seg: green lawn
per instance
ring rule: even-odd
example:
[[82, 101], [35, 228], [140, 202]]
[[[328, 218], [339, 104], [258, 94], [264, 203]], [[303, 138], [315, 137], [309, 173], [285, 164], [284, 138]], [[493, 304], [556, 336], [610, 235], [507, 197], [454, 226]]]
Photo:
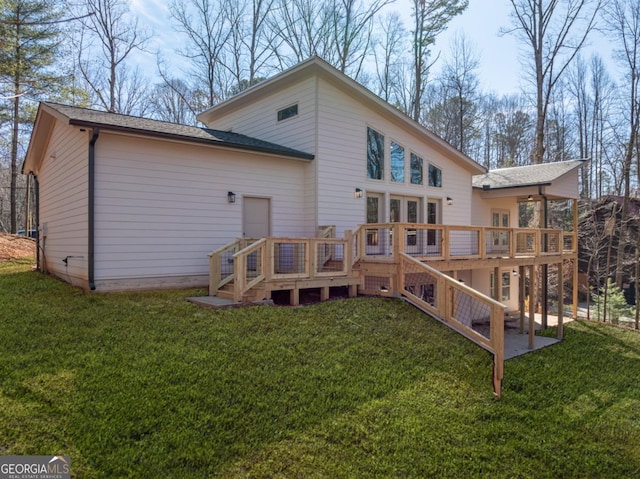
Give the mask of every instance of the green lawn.
[[564, 343], [506, 362], [502, 400], [494, 399], [491, 386], [492, 356], [400, 301], [362, 298], [327, 302], [302, 308], [264, 306], [222, 311], [207, 310], [185, 302], [185, 296], [205, 292], [183, 291], [119, 294], [88, 294], [29, 270], [28, 262], [0, 263], [0, 454], [70, 454], [75, 478], [327, 477], [544, 478], [640, 478], [640, 334], [586, 322], [570, 323]]

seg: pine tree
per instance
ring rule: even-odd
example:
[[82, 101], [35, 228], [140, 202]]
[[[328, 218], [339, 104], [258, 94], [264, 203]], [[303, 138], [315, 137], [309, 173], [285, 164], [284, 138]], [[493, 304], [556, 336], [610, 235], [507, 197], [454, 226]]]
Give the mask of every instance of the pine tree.
[[49, 89], [56, 79], [51, 73], [50, 68], [56, 60], [56, 54], [60, 45], [60, 25], [59, 25], [61, 2], [53, 0], [5, 0], [0, 3], [0, 23], [2, 30], [0, 49], [0, 87], [3, 97], [9, 101], [10, 105], [6, 112], [6, 119], [10, 129], [10, 155], [11, 169], [10, 200], [11, 215], [10, 224], [11, 232], [15, 233], [17, 229], [17, 200], [18, 157], [21, 150], [21, 126], [33, 122], [33, 109], [25, 108], [26, 104], [40, 93]]
[[625, 316], [630, 317], [633, 315], [632, 308], [628, 306], [626, 300], [622, 291], [611, 278], [607, 278], [606, 299], [604, 292], [602, 295], [592, 294], [592, 301], [593, 305], [591, 308], [590, 316], [597, 320], [607, 320], [614, 324], [618, 324], [620, 316]]

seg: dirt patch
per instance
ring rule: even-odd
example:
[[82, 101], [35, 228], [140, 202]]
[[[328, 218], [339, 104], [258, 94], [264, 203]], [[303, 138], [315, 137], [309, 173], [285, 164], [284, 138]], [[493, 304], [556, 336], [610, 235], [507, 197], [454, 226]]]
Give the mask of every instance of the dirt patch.
[[35, 240], [21, 236], [8, 234], [0, 233], [0, 262], [15, 259], [35, 256], [35, 251], [36, 245]]

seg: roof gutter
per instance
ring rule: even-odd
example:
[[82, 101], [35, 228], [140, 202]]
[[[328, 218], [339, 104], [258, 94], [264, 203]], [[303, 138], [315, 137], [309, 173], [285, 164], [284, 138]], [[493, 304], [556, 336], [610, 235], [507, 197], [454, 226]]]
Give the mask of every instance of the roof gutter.
[[98, 139], [100, 131], [98, 127], [94, 127], [89, 143], [88, 154], [88, 278], [89, 288], [92, 292], [96, 289], [94, 268], [95, 260], [95, 145]]
[[485, 191], [491, 191], [505, 189], [526, 188], [538, 186], [539, 188], [545, 186], [551, 186], [552, 184], [550, 181], [545, 183], [522, 184], [518, 185], [498, 186], [483, 185], [479, 186], [472, 186], [472, 188]]

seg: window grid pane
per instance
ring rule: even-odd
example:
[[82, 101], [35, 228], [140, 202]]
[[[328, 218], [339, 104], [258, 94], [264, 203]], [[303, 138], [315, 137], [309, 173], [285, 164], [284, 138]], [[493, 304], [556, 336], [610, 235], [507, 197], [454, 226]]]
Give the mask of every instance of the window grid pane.
[[367, 128], [367, 178], [381, 180], [383, 179], [384, 163], [384, 136], [378, 132], [370, 128]]
[[411, 181], [410, 179], [411, 184], [416, 184], [420, 185], [423, 184], [423, 162], [422, 158], [411, 152], [410, 158], [411, 176]]
[[390, 153], [391, 169], [391, 181], [401, 183], [405, 181], [405, 157], [404, 148], [396, 143], [391, 141]]
[[429, 186], [434, 187], [442, 187], [442, 173], [440, 169], [430, 163], [428, 167], [429, 182]]
[[377, 197], [367, 197], [367, 223], [379, 223], [379, 202]]

